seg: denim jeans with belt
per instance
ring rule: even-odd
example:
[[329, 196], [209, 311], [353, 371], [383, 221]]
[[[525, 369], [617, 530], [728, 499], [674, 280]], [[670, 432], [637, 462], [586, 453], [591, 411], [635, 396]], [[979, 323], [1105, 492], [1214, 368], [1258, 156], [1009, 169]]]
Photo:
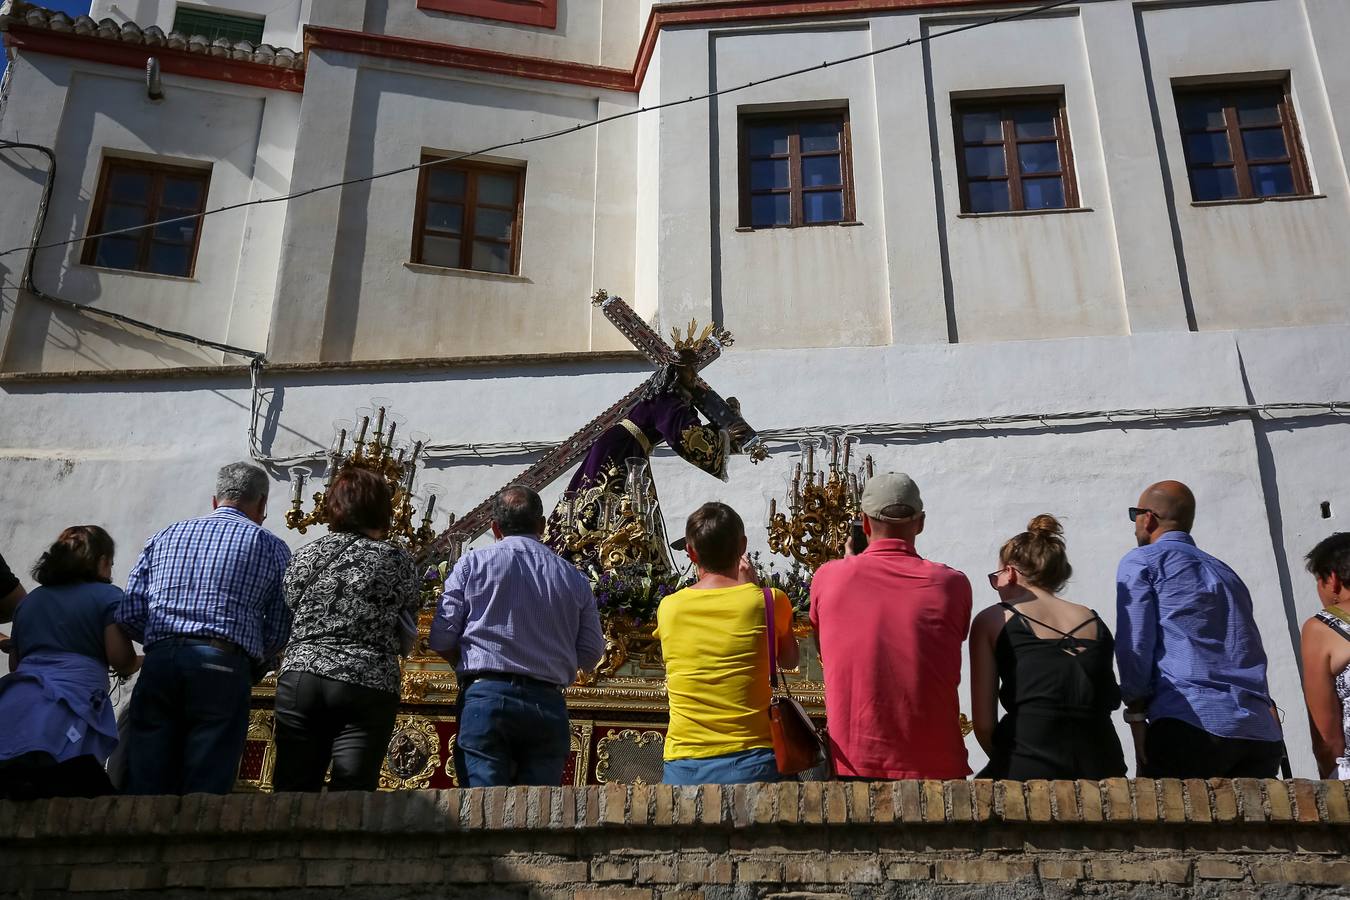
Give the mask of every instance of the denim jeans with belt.
[[456, 741], [456, 761], [465, 786], [541, 785], [554, 786], [561, 784], [571, 744], [570, 724], [562, 692], [558, 687], [521, 676], [485, 675], [474, 677], [463, 691]]
[[240, 650], [223, 648], [216, 643], [180, 638], [166, 638], [148, 647], [129, 708], [127, 793], [136, 794], [230, 793], [235, 782], [247, 735], [251, 686], [251, 659]]

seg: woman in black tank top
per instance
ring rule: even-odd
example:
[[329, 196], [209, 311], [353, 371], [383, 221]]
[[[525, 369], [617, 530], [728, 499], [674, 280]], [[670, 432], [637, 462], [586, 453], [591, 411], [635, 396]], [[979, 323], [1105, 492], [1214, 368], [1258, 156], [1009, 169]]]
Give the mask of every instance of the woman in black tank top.
[[[971, 632], [972, 700], [976, 736], [991, 760], [976, 777], [1007, 779], [1096, 779], [1125, 775], [1126, 765], [1111, 714], [1120, 705], [1121, 695], [1113, 669], [1114, 643], [1109, 629], [1096, 614], [1055, 596], [1071, 574], [1058, 521], [1044, 514], [1033, 519], [1027, 530], [1006, 542], [1000, 553], [1000, 567], [989, 579], [1003, 601], [977, 616]], [[1007, 713], [995, 724], [996, 697]], [[1032, 617], [1022, 606], [1032, 607], [1042, 618]]]

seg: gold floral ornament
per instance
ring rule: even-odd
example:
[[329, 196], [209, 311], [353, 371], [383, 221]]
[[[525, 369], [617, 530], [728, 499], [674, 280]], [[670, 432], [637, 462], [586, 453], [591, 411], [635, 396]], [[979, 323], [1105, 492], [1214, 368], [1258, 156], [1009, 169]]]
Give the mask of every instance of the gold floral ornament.
[[730, 347], [734, 342], [734, 337], [731, 332], [714, 323], [706, 324], [700, 332], [696, 320], [691, 319], [687, 327], [686, 333], [682, 336], [678, 327], [673, 327], [671, 333], [673, 346], [678, 353], [699, 353], [711, 341], [715, 341], [719, 348]]
[[596, 745], [596, 779], [600, 784], [615, 783], [647, 784], [660, 783], [663, 771], [664, 736], [659, 732], [627, 728], [617, 731], [611, 727]]
[[390, 742], [388, 751], [380, 772], [379, 787], [386, 790], [410, 789], [426, 787], [441, 764], [440, 742], [438, 734], [433, 723], [424, 717], [409, 715], [400, 715]]

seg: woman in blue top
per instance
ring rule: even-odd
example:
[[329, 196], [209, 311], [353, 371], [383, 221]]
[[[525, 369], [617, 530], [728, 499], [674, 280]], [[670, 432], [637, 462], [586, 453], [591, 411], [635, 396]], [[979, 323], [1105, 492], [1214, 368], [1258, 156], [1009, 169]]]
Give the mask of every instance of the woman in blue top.
[[109, 584], [114, 552], [113, 539], [99, 526], [76, 526], [65, 529], [32, 570], [39, 587], [22, 599], [14, 615], [11, 655], [15, 670], [0, 680], [0, 722], [11, 723], [0, 731], [0, 797], [23, 799], [57, 796], [94, 796], [113, 792], [103, 765], [118, 742], [115, 716], [108, 695], [108, 667], [125, 676], [137, 671], [140, 661], [129, 638], [113, 622], [123, 591]]

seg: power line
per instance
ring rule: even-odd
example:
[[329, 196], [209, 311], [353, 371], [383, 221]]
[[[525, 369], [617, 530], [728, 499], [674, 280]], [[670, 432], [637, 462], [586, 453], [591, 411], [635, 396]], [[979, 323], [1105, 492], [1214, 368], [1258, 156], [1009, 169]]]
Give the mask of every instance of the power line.
[[447, 164], [509, 148], [553, 139], [633, 116], [703, 101], [827, 68], [881, 55], [899, 49], [987, 26], [1034, 16], [1083, 0], [1055, 0], [1033, 8], [980, 20], [934, 34], [928, 34], [837, 59], [799, 68], [764, 78], [686, 98], [625, 111], [566, 128], [500, 143], [462, 154], [430, 160], [382, 172], [309, 188], [288, 194], [230, 204], [195, 215], [180, 216], [131, 227], [105, 231], [39, 245], [35, 244], [0, 251], [0, 258], [18, 252], [62, 247], [95, 239], [140, 231], [158, 226], [199, 220], [207, 216], [265, 204], [290, 201], [331, 189], [356, 185], [425, 168]]

